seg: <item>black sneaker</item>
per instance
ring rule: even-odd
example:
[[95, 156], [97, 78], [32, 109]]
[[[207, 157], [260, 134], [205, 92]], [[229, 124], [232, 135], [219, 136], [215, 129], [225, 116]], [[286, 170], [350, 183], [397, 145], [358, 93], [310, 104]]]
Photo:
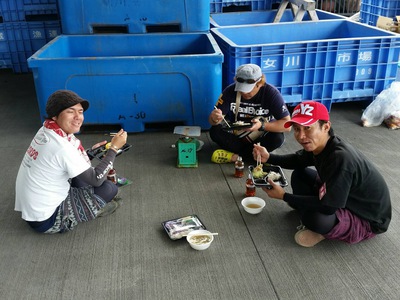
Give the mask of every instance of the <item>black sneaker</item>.
[[116, 201], [112, 200], [111, 201], [107, 203], [104, 207], [100, 209], [97, 215], [97, 217], [103, 217], [111, 214], [114, 213], [119, 206], [119, 205]]

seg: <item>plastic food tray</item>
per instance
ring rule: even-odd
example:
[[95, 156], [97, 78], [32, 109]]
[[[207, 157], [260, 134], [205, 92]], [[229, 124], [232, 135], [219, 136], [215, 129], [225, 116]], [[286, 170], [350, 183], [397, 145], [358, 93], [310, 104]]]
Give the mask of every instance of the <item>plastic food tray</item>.
[[[229, 127], [225, 124], [226, 126], [222, 129], [226, 131], [236, 130], [240, 130], [248, 128], [251, 128], [253, 125], [253, 123], [246, 123], [239, 125], [238, 125], [234, 123], [229, 122], [230, 127]], [[222, 124], [224, 124], [223, 122]]]
[[171, 239], [174, 240], [180, 239], [185, 236], [190, 232], [194, 230], [206, 230], [206, 228], [200, 220], [197, 215], [188, 215], [190, 216], [183, 217], [162, 222], [163, 227]]
[[[97, 148], [87, 150], [87, 152], [88, 156], [92, 159], [96, 158], [100, 160], [102, 160], [104, 156], [105, 156], [108, 150], [105, 147], [105, 145], [103, 145]], [[122, 147], [122, 148], [118, 150], [116, 156], [118, 156], [127, 151], [133, 146], [127, 143]]]
[[[268, 172], [268, 173], [272, 171], [277, 173], [281, 175], [280, 179], [275, 183], [279, 183], [280, 187], [284, 187], [288, 185], [288, 182], [283, 171], [281, 167], [276, 165], [264, 164], [263, 167], [264, 172]], [[269, 189], [273, 188], [272, 187], [271, 185], [267, 180], [267, 175], [261, 178], [254, 178], [253, 176], [253, 172], [254, 166], [250, 165], [249, 167], [249, 171], [251, 175], [251, 178], [253, 182], [256, 187], [265, 187]]]

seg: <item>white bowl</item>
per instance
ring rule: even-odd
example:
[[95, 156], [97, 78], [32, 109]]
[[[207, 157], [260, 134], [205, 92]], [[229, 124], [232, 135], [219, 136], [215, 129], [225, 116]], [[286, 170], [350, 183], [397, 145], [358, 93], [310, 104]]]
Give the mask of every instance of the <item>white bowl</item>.
[[[208, 248], [214, 240], [214, 236], [209, 231], [205, 230], [193, 230], [188, 234], [186, 238], [188, 242], [193, 249], [200, 250], [204, 250]], [[196, 241], [195, 237], [197, 237]]]
[[241, 202], [242, 205], [245, 211], [251, 214], [257, 214], [261, 212], [265, 206], [265, 204], [266, 204], [264, 200], [258, 197], [245, 197]]

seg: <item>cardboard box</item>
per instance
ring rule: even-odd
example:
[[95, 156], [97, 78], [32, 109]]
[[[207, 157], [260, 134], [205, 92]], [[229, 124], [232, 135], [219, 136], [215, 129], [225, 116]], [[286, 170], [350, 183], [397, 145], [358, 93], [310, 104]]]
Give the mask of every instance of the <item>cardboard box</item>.
[[392, 18], [381, 16], [379, 16], [377, 21], [377, 25], [376, 25], [378, 28], [393, 32], [400, 33], [400, 25], [399, 27], [400, 21], [400, 16], [396, 16], [396, 21], [392, 20], [394, 19]]

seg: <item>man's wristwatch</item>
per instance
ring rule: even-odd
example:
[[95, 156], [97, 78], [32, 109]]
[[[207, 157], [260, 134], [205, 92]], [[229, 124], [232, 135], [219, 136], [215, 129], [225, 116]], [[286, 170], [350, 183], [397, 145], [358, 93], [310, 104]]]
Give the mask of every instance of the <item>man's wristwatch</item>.
[[265, 131], [264, 125], [265, 123], [265, 119], [262, 117], [260, 117], [259, 120], [261, 123], [261, 127], [257, 130], [260, 131]]

